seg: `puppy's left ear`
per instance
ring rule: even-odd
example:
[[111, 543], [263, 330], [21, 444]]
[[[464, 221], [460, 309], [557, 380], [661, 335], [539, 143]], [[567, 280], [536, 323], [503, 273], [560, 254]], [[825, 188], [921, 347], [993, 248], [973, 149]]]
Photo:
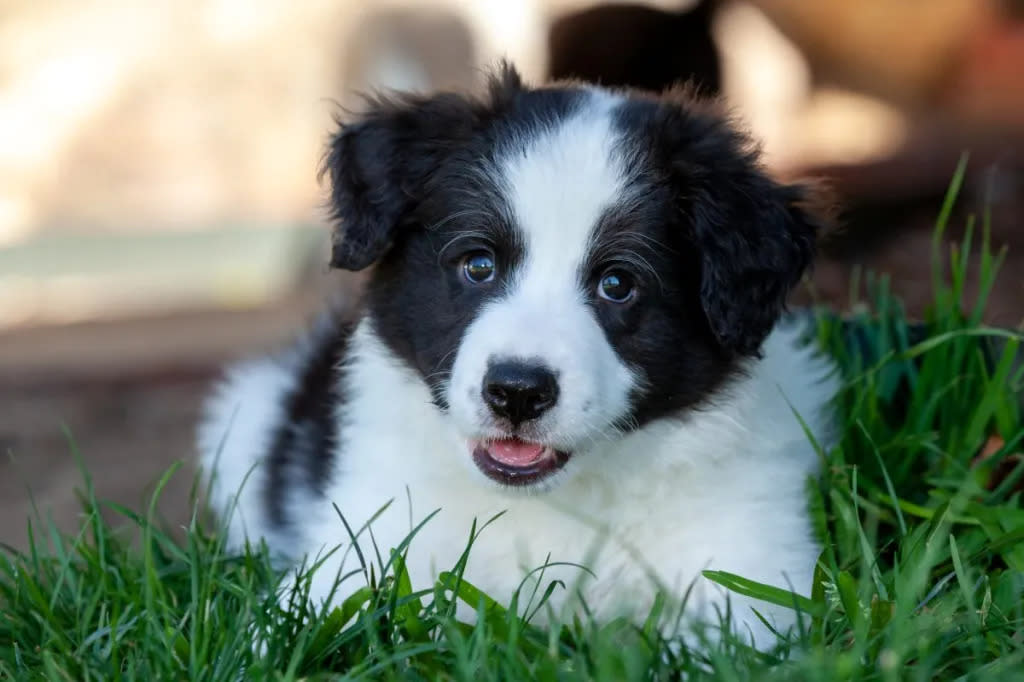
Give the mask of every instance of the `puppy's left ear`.
[[405, 135], [399, 118], [387, 102], [376, 102], [362, 119], [351, 123], [339, 123], [339, 129], [332, 137], [321, 167], [320, 177], [328, 176], [330, 189], [329, 208], [333, 222], [331, 267], [357, 271], [372, 265], [387, 251], [393, 239], [397, 222], [406, 205], [406, 199], [401, 195], [402, 178], [397, 174], [400, 167], [399, 149]]
[[813, 262], [817, 238], [831, 221], [817, 190], [808, 185], [780, 185], [755, 172], [748, 177], [749, 184], [731, 188], [737, 191], [722, 204], [705, 205], [704, 214], [694, 215], [694, 235], [701, 254], [701, 301], [712, 332], [726, 351], [741, 355], [758, 355], [763, 342], [771, 331], [785, 307], [787, 296]]
[[720, 101], [696, 99], [690, 89], [685, 87], [668, 91], [650, 105], [653, 110], [648, 126], [654, 144], [648, 149], [652, 159], [665, 163], [688, 239], [697, 256], [700, 284], [700, 301], [708, 326], [723, 352], [732, 355], [758, 356], [762, 345], [784, 309], [788, 294], [811, 264], [819, 235], [831, 225], [831, 211], [826, 208], [826, 193], [811, 184], [781, 184], [768, 177], [761, 166], [759, 150], [723, 110]]

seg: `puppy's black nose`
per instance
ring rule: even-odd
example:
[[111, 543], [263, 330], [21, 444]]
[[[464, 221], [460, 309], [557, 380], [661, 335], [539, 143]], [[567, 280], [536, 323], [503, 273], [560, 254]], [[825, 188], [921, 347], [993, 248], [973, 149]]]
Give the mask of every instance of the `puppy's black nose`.
[[549, 369], [539, 364], [509, 361], [490, 364], [483, 380], [482, 397], [495, 415], [509, 419], [515, 427], [524, 422], [536, 418], [556, 404], [559, 390], [556, 376]]

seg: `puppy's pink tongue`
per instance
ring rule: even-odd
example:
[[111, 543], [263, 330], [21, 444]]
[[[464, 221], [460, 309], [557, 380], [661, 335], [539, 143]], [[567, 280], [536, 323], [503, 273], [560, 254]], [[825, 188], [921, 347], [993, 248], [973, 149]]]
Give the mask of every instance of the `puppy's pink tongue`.
[[519, 467], [528, 465], [540, 459], [544, 452], [544, 446], [513, 439], [491, 441], [487, 446], [488, 453], [496, 460], [504, 464]]

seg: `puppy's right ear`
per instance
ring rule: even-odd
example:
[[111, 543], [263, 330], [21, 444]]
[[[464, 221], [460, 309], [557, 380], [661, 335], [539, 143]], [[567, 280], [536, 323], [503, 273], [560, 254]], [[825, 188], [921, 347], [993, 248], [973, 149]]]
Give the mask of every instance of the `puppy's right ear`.
[[427, 97], [406, 95], [372, 100], [365, 114], [349, 124], [338, 121], [339, 129], [331, 138], [319, 174], [330, 182], [329, 206], [334, 225], [331, 266], [348, 270], [361, 270], [377, 262], [388, 251], [411, 208], [423, 199], [428, 180], [478, 127], [482, 119], [502, 106], [522, 88], [518, 73], [505, 63], [490, 80], [489, 101], [479, 101], [452, 93], [442, 93]]
[[338, 122], [340, 128], [332, 137], [320, 171], [321, 177], [327, 176], [330, 184], [329, 207], [333, 223], [331, 266], [352, 271], [362, 270], [381, 259], [395, 240], [397, 231], [410, 210], [423, 196], [428, 177], [439, 168], [454, 142], [472, 123], [474, 116], [472, 103], [459, 95], [445, 94], [427, 98], [410, 96], [372, 101], [368, 111], [352, 123]]
[[338, 122], [339, 128], [331, 140], [320, 170], [320, 177], [327, 176], [330, 184], [329, 210], [334, 226], [332, 241], [331, 267], [355, 271], [364, 269], [379, 259], [390, 245], [396, 224], [405, 206], [405, 201], [400, 192], [401, 182], [396, 176], [399, 166], [397, 162], [402, 133], [395, 116], [377, 104], [362, 120], [349, 124]]

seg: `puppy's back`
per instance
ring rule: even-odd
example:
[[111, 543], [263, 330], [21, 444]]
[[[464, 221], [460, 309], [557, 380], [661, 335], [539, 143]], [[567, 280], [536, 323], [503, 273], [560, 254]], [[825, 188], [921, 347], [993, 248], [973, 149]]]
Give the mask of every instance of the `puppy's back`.
[[207, 400], [198, 430], [197, 439], [201, 465], [204, 477], [208, 484], [210, 506], [226, 525], [228, 546], [237, 550], [247, 536], [255, 540], [265, 534], [265, 512], [261, 505], [265, 482], [265, 469], [262, 465], [270, 449], [276, 433], [285, 420], [285, 403], [287, 395], [294, 389], [296, 377], [288, 368], [270, 357], [236, 364], [228, 370], [224, 379]]

